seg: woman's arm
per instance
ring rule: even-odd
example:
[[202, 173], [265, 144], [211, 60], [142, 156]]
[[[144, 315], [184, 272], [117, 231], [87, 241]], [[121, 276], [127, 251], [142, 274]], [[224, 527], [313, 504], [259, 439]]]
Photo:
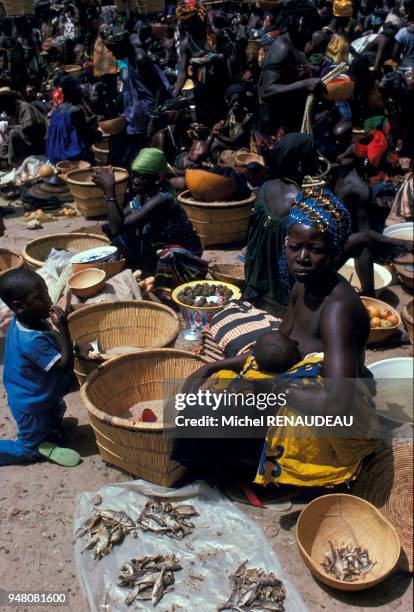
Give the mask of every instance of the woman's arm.
[[174, 200], [173, 195], [161, 193], [156, 195], [147, 202], [145, 204], [139, 211], [133, 212], [124, 219], [124, 225], [125, 229], [137, 229], [143, 226], [154, 218], [159, 212], [162, 207], [162, 215], [164, 221], [168, 221]]
[[250, 353], [246, 353], [232, 358], [225, 359], [204, 365], [188, 377], [183, 387], [183, 393], [193, 393], [197, 391], [206, 379], [207, 380], [213, 374], [222, 370], [231, 370], [237, 373], [239, 373], [242, 369], [246, 360]]
[[181, 55], [178, 66], [178, 71], [176, 83], [173, 93], [174, 97], [176, 97], [180, 94], [186, 80], [187, 76], [188, 61], [187, 52], [187, 46], [183, 45], [181, 49]]
[[230, 137], [225, 136], [220, 133], [216, 133], [214, 134], [217, 139], [224, 144], [232, 145], [235, 146], [244, 139], [246, 135], [250, 128], [252, 121], [252, 115], [248, 114], [245, 118], [241, 124], [236, 136]]

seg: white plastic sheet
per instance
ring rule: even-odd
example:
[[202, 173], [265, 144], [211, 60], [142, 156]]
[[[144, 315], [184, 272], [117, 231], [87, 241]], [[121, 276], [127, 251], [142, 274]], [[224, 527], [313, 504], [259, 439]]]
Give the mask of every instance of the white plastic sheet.
[[[173, 610], [212, 612], [216, 610], [219, 604], [228, 600], [231, 592], [229, 577], [244, 560], [248, 560], [248, 567], [255, 567], [274, 572], [283, 583], [287, 593], [285, 605], [286, 612], [307, 612], [307, 607], [285, 573], [275, 552], [257, 524], [219, 492], [201, 481], [177, 490], [160, 487], [140, 480], [103, 487], [100, 491], [103, 500], [99, 508], [125, 511], [133, 520], [137, 519], [149, 496], [163, 496], [173, 502], [192, 503], [201, 515], [190, 520], [195, 524], [194, 532], [182, 540], [176, 540], [163, 535], [139, 531], [137, 540], [129, 535], [106, 556], [99, 561], [95, 561], [90, 551], [81, 552], [87, 539], [81, 538], [75, 542], [75, 560], [80, 581], [91, 611], [109, 610], [115, 612], [129, 610], [154, 610], [150, 602], [135, 601], [129, 608], [124, 601], [130, 590], [116, 586], [121, 565], [131, 559], [160, 553], [178, 555], [183, 569], [175, 573], [174, 591], [165, 594], [155, 609], [164, 611]], [[75, 532], [96, 509], [91, 502], [96, 493], [82, 493], [78, 500], [75, 517]]]

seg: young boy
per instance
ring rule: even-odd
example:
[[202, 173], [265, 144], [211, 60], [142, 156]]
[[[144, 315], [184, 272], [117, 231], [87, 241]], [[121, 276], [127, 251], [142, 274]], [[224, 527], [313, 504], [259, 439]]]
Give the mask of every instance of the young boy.
[[[0, 465], [18, 464], [37, 459], [42, 456], [64, 466], [76, 466], [80, 460], [79, 454], [73, 450], [59, 447], [52, 439], [61, 436], [63, 417], [66, 408], [63, 398], [70, 390], [73, 382], [73, 347], [65, 314], [60, 308], [53, 306], [44, 280], [37, 274], [25, 268], [8, 271], [0, 277], [0, 297], [15, 314], [7, 333], [4, 363], [4, 385], [7, 393], [9, 406], [18, 428], [18, 440], [0, 440]], [[49, 318], [57, 332], [53, 331], [47, 320]]]

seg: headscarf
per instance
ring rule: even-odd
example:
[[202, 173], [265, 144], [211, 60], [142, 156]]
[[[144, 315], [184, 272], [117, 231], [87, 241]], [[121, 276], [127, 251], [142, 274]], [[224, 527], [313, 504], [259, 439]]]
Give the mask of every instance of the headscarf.
[[201, 21], [205, 21], [207, 17], [207, 11], [202, 1], [200, 0], [184, 0], [179, 2], [176, 9], [176, 17], [180, 22], [184, 22], [191, 18], [192, 16], [197, 15]]
[[307, 134], [299, 133], [290, 133], [279, 140], [273, 147], [271, 156], [272, 160], [272, 172], [280, 177], [288, 177], [297, 175], [298, 165], [303, 159], [310, 157], [313, 151], [317, 154], [313, 137]]
[[355, 153], [356, 157], [367, 159], [372, 166], [378, 167], [388, 150], [389, 144], [387, 139], [383, 132], [376, 130], [371, 130], [368, 134], [371, 138], [368, 144], [365, 143], [366, 136], [360, 140], [355, 142]]
[[352, 17], [353, 13], [353, 6], [351, 0], [334, 0], [333, 5], [333, 15], [336, 17]]
[[140, 152], [131, 165], [131, 171], [147, 174], [158, 174], [163, 173], [167, 175], [174, 175], [174, 171], [167, 161], [164, 153], [160, 150], [156, 148], [143, 148]]
[[288, 231], [295, 224], [300, 224], [315, 228], [318, 231], [326, 234], [330, 243], [336, 250], [341, 251], [347, 238], [351, 232], [351, 217], [349, 212], [339, 199], [328, 189], [324, 187], [311, 187], [305, 189], [296, 196], [294, 203], [291, 208], [290, 213], [287, 219], [287, 227]]

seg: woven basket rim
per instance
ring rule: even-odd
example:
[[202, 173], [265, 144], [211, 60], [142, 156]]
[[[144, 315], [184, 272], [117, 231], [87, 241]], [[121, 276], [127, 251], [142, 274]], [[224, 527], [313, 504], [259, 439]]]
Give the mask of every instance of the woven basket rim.
[[190, 357], [200, 362], [200, 366], [210, 362], [203, 356], [192, 352], [179, 349], [165, 348], [153, 348], [140, 351], [132, 352], [117, 356], [101, 365], [88, 376], [84, 384], [80, 389], [80, 393], [82, 402], [89, 412], [102, 422], [116, 426], [120, 428], [146, 432], [161, 432], [173, 429], [173, 427], [166, 427], [156, 423], [134, 423], [126, 419], [109, 415], [95, 406], [88, 397], [87, 392], [90, 386], [101, 374], [106, 369], [121, 361], [127, 361], [136, 360], [136, 358], [143, 359], [152, 356], [171, 354], [177, 356]]
[[[318, 497], [307, 504], [301, 511], [297, 521], [295, 532], [296, 542], [302, 556], [307, 559], [309, 570], [311, 567], [317, 570], [317, 575], [321, 574], [326, 576], [329, 580], [330, 585], [342, 590], [344, 589], [344, 584], [348, 586], [348, 590], [358, 590], [358, 587], [369, 588], [372, 582], [372, 586], [382, 581], [394, 571], [399, 561], [401, 553], [401, 544], [399, 536], [395, 528], [389, 520], [382, 512], [371, 503], [363, 498], [356, 495], [341, 493], [333, 493]], [[304, 548], [299, 538], [299, 525], [309, 507], [319, 502], [320, 499], [329, 497], [332, 498], [351, 498], [364, 505], [370, 508], [389, 528], [392, 532], [399, 546], [392, 563], [388, 569], [381, 578], [377, 578], [370, 580], [366, 578], [350, 583], [345, 583], [326, 573], [320, 570], [316, 563]], [[349, 585], [356, 585], [355, 589], [349, 588]]]
[[[167, 344], [172, 343], [178, 336], [180, 329], [180, 320], [178, 314], [173, 309], [168, 306], [145, 300], [123, 300], [125, 301], [111, 302], [106, 302], [89, 305], [72, 313], [68, 317], [68, 322], [75, 321], [78, 319], [82, 318], [83, 314], [88, 314], [95, 311], [104, 312], [110, 310], [119, 310], [126, 307], [131, 307], [141, 309], [145, 307], [159, 312], [164, 312], [172, 317], [175, 323], [174, 328], [171, 333], [159, 348], [163, 348]], [[157, 346], [152, 348], [158, 348]]]
[[192, 281], [183, 284], [175, 288], [172, 293], [172, 300], [181, 308], [185, 310], [194, 311], [198, 311], [210, 313], [215, 313], [220, 311], [226, 304], [206, 307], [200, 306], [202, 307], [187, 305], [183, 303], [178, 300], [177, 296], [180, 291], [185, 287], [198, 284], [217, 284], [217, 282], [223, 284], [232, 289], [234, 296], [229, 301], [241, 299], [241, 292], [240, 288], [235, 285], [228, 283], [224, 281], [219, 281], [207, 279], [196, 281]]
[[[89, 182], [84, 182], [76, 180], [76, 176], [89, 172], [100, 169], [102, 168], [99, 166], [92, 166], [89, 168], [83, 169], [79, 169], [71, 171], [66, 175], [66, 181], [71, 184], [83, 187], [97, 187], [97, 185], [91, 181]], [[119, 184], [127, 181], [129, 177], [129, 173], [126, 169], [119, 167], [112, 167], [113, 171], [117, 172], [121, 172], [126, 175], [122, 178], [116, 179], [114, 183]]]
[[29, 255], [27, 251], [31, 246], [34, 246], [40, 243], [55, 240], [64, 236], [75, 238], [82, 238], [86, 237], [88, 238], [97, 239], [102, 242], [110, 243], [110, 240], [106, 236], [102, 235], [94, 234], [90, 233], [74, 232], [75, 233], [70, 233], [50, 234], [33, 240], [26, 244], [21, 254], [24, 260], [28, 263], [35, 266], [40, 267], [45, 263], [41, 260], [38, 260]]
[[211, 209], [216, 208], [218, 209], [243, 207], [248, 205], [255, 201], [256, 195], [252, 193], [250, 197], [242, 200], [226, 201], [203, 202], [188, 198], [188, 194], [191, 194], [190, 190], [186, 190], [177, 196], [178, 201], [190, 207], [199, 208], [209, 208]]

